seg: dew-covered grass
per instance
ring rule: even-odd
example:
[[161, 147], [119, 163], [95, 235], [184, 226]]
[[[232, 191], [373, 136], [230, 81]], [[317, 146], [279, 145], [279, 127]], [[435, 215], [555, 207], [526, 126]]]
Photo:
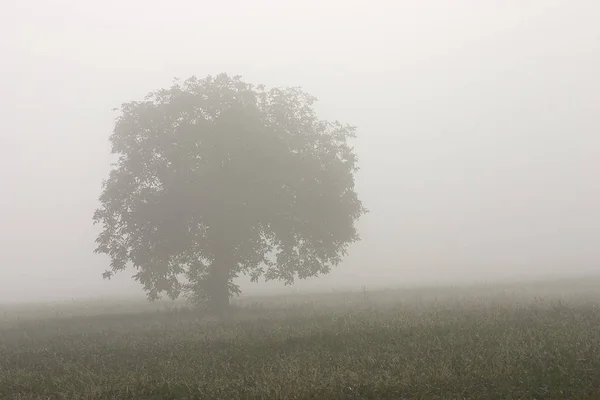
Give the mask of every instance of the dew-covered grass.
[[588, 280], [530, 285], [398, 290], [277, 297], [247, 298], [237, 303], [231, 315], [219, 320], [190, 309], [140, 304], [95, 303], [0, 309], [0, 399], [534, 399], [600, 399], [600, 283]]

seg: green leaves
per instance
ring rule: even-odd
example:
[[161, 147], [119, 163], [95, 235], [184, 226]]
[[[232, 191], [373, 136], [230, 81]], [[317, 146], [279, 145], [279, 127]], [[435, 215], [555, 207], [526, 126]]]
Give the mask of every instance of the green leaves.
[[203, 79], [191, 78], [170, 88], [150, 93], [145, 100], [123, 104], [110, 139], [113, 153], [119, 157], [100, 195], [101, 206], [94, 215], [94, 222], [104, 226], [97, 239], [97, 252], [111, 256], [111, 268], [105, 277], [124, 269], [129, 262], [139, 271], [136, 277], [152, 299], [164, 292], [175, 298], [188, 283], [193, 291], [205, 291], [203, 281], [217, 268], [227, 268], [229, 292], [237, 290], [230, 282], [242, 272], [253, 278], [280, 279], [290, 284], [296, 277], [303, 278], [329, 272], [330, 268], [338, 264], [348, 245], [359, 239], [353, 223], [366, 212], [354, 190], [354, 173], [358, 170], [357, 158], [348, 142], [357, 132], [352, 126], [318, 120], [313, 108], [316, 99], [297, 88], [277, 88], [268, 90], [263, 86], [253, 86], [237, 78], [223, 74]]

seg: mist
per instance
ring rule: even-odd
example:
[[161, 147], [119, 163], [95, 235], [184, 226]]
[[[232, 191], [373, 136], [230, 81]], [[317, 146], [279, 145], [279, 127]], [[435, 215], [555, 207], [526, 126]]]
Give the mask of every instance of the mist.
[[[98, 227], [92, 226], [92, 215], [111, 160], [108, 138], [121, 103], [142, 98], [147, 92], [167, 86], [176, 78], [222, 73], [240, 74], [249, 82], [271, 86], [299, 86], [319, 98], [318, 109], [322, 118], [350, 123], [359, 127], [355, 146], [361, 169], [357, 176], [357, 190], [369, 212], [358, 224], [362, 240], [351, 247], [349, 256], [330, 275], [299, 282], [289, 290], [323, 290], [400, 285], [422, 285], [577, 276], [600, 273], [600, 185], [600, 112], [600, 27], [597, 23], [600, 5], [591, 1], [532, 1], [526, 2], [426, 1], [292, 1], [214, 2], [170, 1], [87, 2], [30, 0], [6, 4], [0, 19], [0, 89], [0, 152], [2, 192], [0, 199], [0, 302], [31, 301], [118, 295], [143, 295], [130, 270], [109, 281], [101, 279], [109, 258], [93, 254]], [[243, 293], [261, 293], [284, 289], [282, 282], [252, 284], [241, 278]]]

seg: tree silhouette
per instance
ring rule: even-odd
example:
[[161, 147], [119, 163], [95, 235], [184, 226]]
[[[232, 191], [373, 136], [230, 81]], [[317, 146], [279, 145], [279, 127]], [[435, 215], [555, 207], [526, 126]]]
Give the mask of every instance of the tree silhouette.
[[175, 299], [183, 292], [191, 293], [198, 300], [205, 300], [216, 311], [226, 311], [231, 295], [240, 292], [232, 280], [241, 274], [248, 274], [253, 281], [279, 279], [290, 285], [294, 280], [327, 273], [339, 263], [349, 244], [359, 239], [355, 226], [357, 219], [366, 212], [354, 189], [354, 174], [357, 170], [357, 158], [347, 140], [355, 136], [355, 126], [318, 120], [313, 107], [315, 99], [298, 88], [271, 89], [246, 83], [241, 78], [221, 74], [201, 79], [194, 77], [149, 94], [143, 101], [133, 101], [122, 105], [111, 137], [112, 153], [118, 156], [100, 195], [101, 206], [94, 213], [93, 221], [102, 225], [95, 252], [110, 255], [110, 268], [102, 275], [107, 279], [131, 263], [137, 272], [133, 277], [142, 284], [150, 300], [157, 299], [162, 292]]

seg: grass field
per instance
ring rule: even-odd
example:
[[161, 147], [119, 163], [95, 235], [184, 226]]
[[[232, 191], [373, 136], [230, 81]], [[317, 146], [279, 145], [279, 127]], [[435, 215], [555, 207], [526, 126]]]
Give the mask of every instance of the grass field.
[[461, 288], [413, 289], [280, 297], [247, 298], [237, 301], [234, 313], [224, 321], [202, 316], [199, 312], [161, 304], [149, 305], [133, 302], [93, 302], [0, 308], [0, 399], [392, 399], [599, 399], [600, 395], [600, 280], [584, 280], [533, 284]]

